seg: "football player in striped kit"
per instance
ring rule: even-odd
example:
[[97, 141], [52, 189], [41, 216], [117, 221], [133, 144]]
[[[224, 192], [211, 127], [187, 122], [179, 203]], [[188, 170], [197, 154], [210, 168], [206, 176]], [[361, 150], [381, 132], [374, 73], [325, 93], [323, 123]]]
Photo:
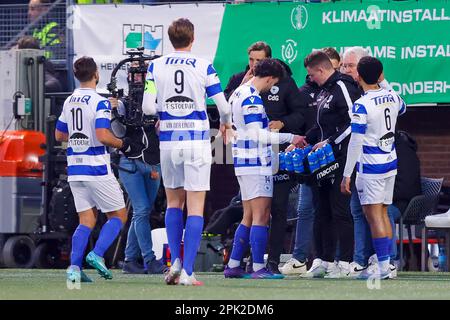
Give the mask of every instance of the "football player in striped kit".
[[[278, 144], [289, 143], [303, 146], [305, 142], [304, 137], [288, 133], [270, 132], [269, 123], [260, 94], [268, 90], [283, 77], [283, 68], [279, 62], [273, 59], [264, 59], [256, 64], [253, 78], [235, 90], [230, 100], [232, 108], [233, 123], [236, 128], [236, 138], [233, 144], [233, 154], [235, 171], [240, 187], [244, 210], [244, 215], [241, 223], [236, 231], [230, 260], [224, 272], [225, 278], [283, 279], [283, 275], [273, 273], [265, 267], [264, 256], [268, 235], [268, 227], [273, 189], [273, 168], [272, 144]], [[250, 244], [252, 250], [253, 272], [250, 276], [240, 266], [240, 259]]]
[[[161, 169], [167, 197], [167, 209], [165, 221], [171, 255], [171, 267], [165, 278], [166, 284], [203, 285], [195, 277], [193, 270], [195, 259], [200, 242], [203, 228], [203, 215], [205, 195], [210, 188], [211, 150], [209, 130], [209, 121], [206, 109], [206, 95], [214, 100], [220, 115], [221, 131], [231, 127], [231, 111], [223, 93], [218, 75], [213, 66], [208, 60], [196, 56], [191, 53], [194, 37], [194, 25], [187, 19], [180, 18], [172, 23], [168, 30], [169, 38], [175, 50], [174, 52], [151, 61], [147, 73], [143, 104], [143, 112], [150, 115], [159, 114], [160, 130]], [[183, 235], [183, 209], [186, 202], [188, 215], [186, 222], [184, 238], [184, 258], [181, 262], [181, 243]]]
[[356, 165], [357, 178], [355, 183], [357, 191], [363, 210], [371, 229], [372, 241], [378, 260], [378, 273], [373, 275], [367, 268], [357, 277], [365, 279], [374, 276], [382, 279], [389, 278], [390, 270], [390, 250], [392, 239], [392, 229], [387, 212], [387, 208], [392, 202], [395, 179], [397, 172], [397, 160], [394, 135], [397, 117], [406, 111], [405, 103], [398, 95], [379, 86], [378, 80], [383, 71], [382, 63], [378, 59], [368, 56], [361, 58], [357, 66], [358, 76], [358, 81], [365, 93], [362, 97], [355, 102], [352, 111], [351, 127], [352, 129], [351, 138], [348, 146], [347, 159], [340, 191], [346, 194], [350, 194], [350, 178]]
[[110, 130], [111, 108], [109, 101], [98, 94], [95, 89], [99, 79], [98, 67], [91, 57], [80, 57], [74, 64], [74, 75], [80, 82], [80, 86], [65, 100], [62, 112], [56, 124], [55, 136], [57, 141], [68, 141], [67, 156], [67, 168], [68, 180], [74, 199], [76, 209], [79, 215], [80, 223], [72, 237], [71, 265], [67, 270], [67, 280], [73, 282], [91, 282], [88, 276], [81, 270], [84, 252], [92, 230], [96, 226], [97, 209], [106, 214], [109, 219], [102, 228], [98, 239], [93, 250], [87, 255], [86, 261], [98, 271], [100, 275], [106, 279], [112, 279], [112, 273], [107, 268], [104, 262], [103, 255], [117, 237], [126, 221], [127, 217], [122, 190], [111, 169], [109, 151], [107, 147], [119, 148], [124, 153], [140, 147], [128, 138], [120, 139], [116, 138]]

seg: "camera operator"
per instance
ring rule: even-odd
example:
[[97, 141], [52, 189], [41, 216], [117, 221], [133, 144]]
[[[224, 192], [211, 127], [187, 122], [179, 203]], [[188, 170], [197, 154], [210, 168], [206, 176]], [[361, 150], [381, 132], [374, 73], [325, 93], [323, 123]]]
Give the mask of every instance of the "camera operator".
[[[132, 274], [162, 274], [166, 268], [161, 262], [157, 260], [152, 249], [152, 243], [150, 217], [160, 184], [161, 176], [159, 146], [159, 141], [154, 125], [137, 126], [125, 125], [125, 135], [135, 141], [140, 141], [143, 145], [142, 150], [132, 153], [121, 153], [119, 171], [119, 177], [127, 192], [133, 208], [133, 214], [128, 234], [125, 252], [125, 260], [122, 272]], [[144, 74], [134, 73], [130, 70], [128, 75], [129, 95], [121, 99], [109, 98], [113, 109], [117, 107], [117, 112], [112, 113], [124, 117], [131, 109], [131, 105], [140, 106], [144, 89]], [[138, 62], [133, 62], [130, 69], [139, 67]], [[143, 259], [144, 265], [139, 262], [141, 255]]]

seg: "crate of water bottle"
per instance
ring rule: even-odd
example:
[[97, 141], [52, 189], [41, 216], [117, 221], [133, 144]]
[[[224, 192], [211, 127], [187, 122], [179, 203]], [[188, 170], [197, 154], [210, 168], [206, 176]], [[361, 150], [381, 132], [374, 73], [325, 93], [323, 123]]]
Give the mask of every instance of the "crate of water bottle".
[[280, 170], [295, 174], [300, 184], [301, 183], [311, 183], [318, 179], [315, 173], [333, 166], [336, 163], [334, 154], [331, 145], [327, 144], [322, 148], [312, 151], [312, 147], [308, 146], [304, 148], [297, 148], [289, 152], [279, 152], [279, 162]]
[[279, 152], [279, 171], [286, 171], [292, 173], [304, 173], [304, 166], [303, 162], [306, 156], [312, 148], [309, 146], [303, 149], [301, 148], [296, 148], [289, 152]]

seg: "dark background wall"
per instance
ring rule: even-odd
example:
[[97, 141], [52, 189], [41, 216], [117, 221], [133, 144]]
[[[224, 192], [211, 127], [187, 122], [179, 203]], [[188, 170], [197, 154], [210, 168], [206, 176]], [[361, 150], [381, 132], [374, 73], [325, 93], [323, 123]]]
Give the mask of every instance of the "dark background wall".
[[406, 131], [412, 135], [416, 140], [418, 144], [418, 154], [421, 161], [421, 170], [423, 176], [439, 178], [444, 176], [444, 185], [450, 187], [450, 107], [432, 107], [408, 108], [407, 113], [399, 118], [398, 123], [398, 128]]

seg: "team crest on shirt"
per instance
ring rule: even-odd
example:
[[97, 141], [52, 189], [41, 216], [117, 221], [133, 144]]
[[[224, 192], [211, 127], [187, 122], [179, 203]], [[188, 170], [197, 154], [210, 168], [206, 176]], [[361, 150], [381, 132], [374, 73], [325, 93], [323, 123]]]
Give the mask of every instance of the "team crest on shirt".
[[87, 151], [90, 145], [90, 141], [89, 137], [82, 133], [78, 132], [77, 133], [73, 133], [70, 137], [68, 143], [68, 147], [72, 148], [73, 152], [79, 153]]
[[270, 90], [270, 92], [274, 95], [278, 93], [279, 91], [279, 87], [277, 86], [272, 86]]

